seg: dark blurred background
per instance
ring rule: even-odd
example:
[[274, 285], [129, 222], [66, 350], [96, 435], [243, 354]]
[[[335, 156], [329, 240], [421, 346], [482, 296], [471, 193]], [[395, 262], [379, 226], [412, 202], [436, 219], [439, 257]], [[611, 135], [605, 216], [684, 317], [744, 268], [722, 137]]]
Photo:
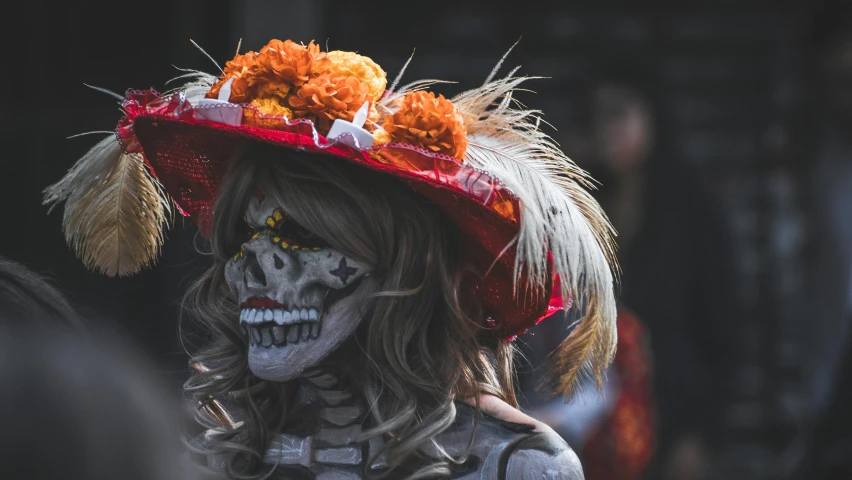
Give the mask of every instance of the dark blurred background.
[[[87, 315], [115, 319], [116, 328], [135, 338], [156, 360], [177, 393], [187, 367], [178, 338], [178, 302], [187, 283], [206, 267], [206, 259], [195, 252], [196, 229], [178, 217], [156, 267], [132, 278], [110, 279], [86, 271], [63, 242], [60, 208], [49, 216], [41, 203], [41, 190], [58, 179], [95, 141], [97, 137], [66, 138], [87, 131], [112, 130], [120, 115], [112, 98], [84, 87], [83, 82], [119, 92], [129, 88], [165, 88], [165, 82], [181, 73], [174, 66], [217, 73], [216, 67], [189, 42], [192, 38], [220, 64], [231, 58], [242, 38], [242, 51], [258, 49], [271, 38], [310, 41], [371, 56], [393, 78], [416, 48], [404, 79], [437, 78], [459, 82], [435, 87], [447, 96], [481, 83], [503, 53], [520, 39], [504, 68], [522, 65], [519, 74], [549, 77], [528, 82], [532, 92], [519, 97], [527, 106], [542, 109], [564, 151], [603, 182], [599, 197], [622, 235], [622, 307], [644, 327], [648, 360], [653, 363], [653, 458], [641, 471], [648, 478], [852, 478], [852, 400], [847, 382], [852, 371], [847, 345], [852, 295], [852, 12], [848, 2], [747, 1], [647, 3], [640, 9], [635, 2], [423, 2], [319, 0], [305, 1], [150, 0], [146, 2], [19, 2], [5, 14], [2, 120], [3, 169], [0, 175], [0, 203], [3, 216], [0, 253], [56, 280]], [[536, 363], [535, 334], [521, 343]], [[537, 402], [530, 393], [524, 404], [533, 409]]]

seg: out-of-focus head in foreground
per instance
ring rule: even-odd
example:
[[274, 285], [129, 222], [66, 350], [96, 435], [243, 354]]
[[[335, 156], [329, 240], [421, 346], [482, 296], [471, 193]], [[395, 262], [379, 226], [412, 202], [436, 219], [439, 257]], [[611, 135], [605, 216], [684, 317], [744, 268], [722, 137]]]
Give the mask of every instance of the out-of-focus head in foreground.
[[78, 328], [82, 326], [76, 311], [59, 290], [47, 279], [28, 269], [24, 266], [8, 259], [0, 256], [0, 326], [6, 327], [19, 324], [31, 327], [48, 325], [52, 328]]
[[179, 407], [170, 403], [155, 377], [156, 373], [134, 352], [132, 346], [117, 336], [84, 333], [81, 322], [61, 293], [39, 276], [19, 265], [0, 259], [0, 383], [3, 387], [0, 403], [0, 474], [3, 478], [30, 479], [185, 479], [192, 478], [192, 472], [184, 467], [176, 416]]

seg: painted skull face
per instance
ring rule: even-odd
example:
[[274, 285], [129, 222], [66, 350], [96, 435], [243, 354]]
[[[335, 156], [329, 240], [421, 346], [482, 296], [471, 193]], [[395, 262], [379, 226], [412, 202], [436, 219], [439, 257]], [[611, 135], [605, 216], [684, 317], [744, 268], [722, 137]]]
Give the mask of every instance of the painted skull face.
[[266, 380], [285, 381], [299, 377], [304, 371], [321, 361], [355, 331], [363, 315], [372, 285], [368, 275], [374, 267], [347, 256], [326, 244], [320, 239], [291, 220], [269, 197], [261, 201], [253, 197], [245, 213], [245, 220], [251, 230], [251, 237], [225, 268], [226, 281], [239, 300], [241, 311], [239, 322], [249, 338], [249, 367], [255, 375]]

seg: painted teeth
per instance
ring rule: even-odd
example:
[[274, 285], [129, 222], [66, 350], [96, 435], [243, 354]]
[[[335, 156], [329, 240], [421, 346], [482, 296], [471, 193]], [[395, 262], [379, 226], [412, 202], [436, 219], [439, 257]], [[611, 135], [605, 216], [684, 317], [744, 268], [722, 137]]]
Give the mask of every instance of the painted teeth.
[[301, 322], [293, 324], [283, 325], [278, 325], [272, 322], [264, 322], [260, 324], [243, 324], [244, 331], [247, 333], [249, 342], [252, 346], [268, 348], [273, 346], [278, 347], [284, 347], [288, 345], [293, 345], [318, 338], [321, 331], [321, 322]]
[[243, 308], [240, 314], [240, 322], [250, 324], [259, 324], [265, 322], [274, 322], [279, 325], [286, 325], [303, 322], [320, 322], [320, 311], [316, 308], [295, 308], [291, 310], [279, 309]]
[[321, 331], [321, 314], [318, 308], [295, 308], [290, 310], [280, 309], [246, 308], [240, 311], [240, 321], [251, 345], [255, 347], [269, 348], [273, 346], [280, 347], [299, 343], [318, 338]]

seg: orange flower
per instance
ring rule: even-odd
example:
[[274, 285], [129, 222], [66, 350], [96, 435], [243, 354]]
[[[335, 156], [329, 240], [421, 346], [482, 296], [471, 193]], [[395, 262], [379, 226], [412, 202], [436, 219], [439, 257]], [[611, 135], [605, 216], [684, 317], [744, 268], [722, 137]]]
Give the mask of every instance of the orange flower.
[[440, 95], [436, 98], [433, 92], [414, 91], [406, 94], [400, 103], [399, 109], [392, 115], [388, 115], [385, 119], [382, 126], [388, 133], [394, 141], [416, 145], [434, 152], [449, 155], [459, 160], [463, 160], [467, 145], [466, 128], [462, 115], [451, 102]]
[[[289, 97], [289, 103], [297, 117], [308, 118], [312, 120], [319, 131], [325, 135], [328, 131], [332, 121], [339, 118], [351, 121], [355, 113], [369, 98], [369, 86], [361, 82], [355, 77], [329, 74], [323, 74], [311, 78], [294, 94]], [[375, 110], [371, 110], [371, 116], [374, 116]]]
[[264, 96], [277, 96], [283, 99], [293, 86], [297, 87], [302, 85], [308, 81], [314, 57], [319, 55], [319, 46], [311, 42], [307, 47], [289, 40], [284, 41], [272, 40], [260, 50], [255, 64], [251, 70], [250, 84], [259, 86], [262, 90]]
[[231, 95], [229, 101], [236, 103], [241, 103], [249, 100], [253, 97], [253, 93], [247, 78], [249, 72], [255, 64], [257, 57], [257, 53], [251, 51], [241, 55], [239, 54], [231, 60], [227, 62], [221, 79], [215, 83], [207, 94], [207, 98], [217, 98], [222, 85], [233, 77], [235, 79], [231, 87]]
[[325, 54], [320, 53], [319, 46], [312, 42], [307, 46], [290, 41], [272, 40], [257, 53], [251, 51], [243, 55], [238, 54], [226, 64], [222, 78], [215, 84], [207, 94], [207, 98], [217, 98], [222, 85], [231, 78], [235, 78], [230, 99], [234, 103], [247, 103], [259, 98], [276, 98], [284, 100], [294, 86], [301, 86], [308, 80], [314, 59], [323, 59]]
[[353, 52], [341, 51], [331, 51], [324, 55], [321, 61], [315, 61], [312, 75], [335, 74], [356, 77], [360, 82], [368, 85], [370, 102], [376, 102], [383, 94], [387, 83], [386, 73], [371, 59]]

